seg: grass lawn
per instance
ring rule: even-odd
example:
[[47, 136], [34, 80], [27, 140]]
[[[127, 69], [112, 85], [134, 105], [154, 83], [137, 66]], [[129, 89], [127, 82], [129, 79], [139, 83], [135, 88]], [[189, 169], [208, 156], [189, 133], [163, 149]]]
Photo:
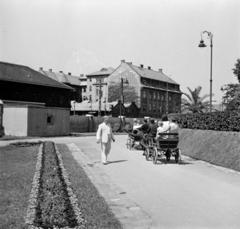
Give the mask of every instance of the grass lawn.
[[87, 220], [87, 228], [96, 229], [120, 229], [122, 228], [120, 223], [114, 216], [104, 199], [99, 193], [88, 177], [85, 172], [78, 164], [74, 159], [71, 153], [65, 144], [58, 144], [57, 146], [61, 155], [66, 169], [69, 175], [70, 182], [72, 183], [73, 190], [78, 200], [80, 209], [83, 214], [84, 219]]
[[9, 146], [5, 147], [0, 147], [0, 229], [12, 229], [25, 228], [25, 222], [24, 218], [27, 212], [28, 202], [32, 186], [31, 184], [35, 172], [35, 168], [37, 160], [37, 156], [39, 147], [36, 146], [32, 147], [20, 147]]

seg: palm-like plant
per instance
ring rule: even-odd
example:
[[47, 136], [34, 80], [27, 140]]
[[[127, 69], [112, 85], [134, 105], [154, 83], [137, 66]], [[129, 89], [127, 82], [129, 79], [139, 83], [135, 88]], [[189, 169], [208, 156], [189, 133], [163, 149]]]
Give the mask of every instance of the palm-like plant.
[[199, 86], [198, 87], [193, 90], [192, 91], [189, 87], [187, 88], [191, 94], [183, 93], [187, 98], [182, 98], [181, 102], [182, 104], [181, 110], [184, 112], [189, 111], [193, 113], [203, 113], [204, 108], [206, 110], [208, 110], [210, 107], [210, 101], [202, 101], [204, 100], [210, 96], [209, 94], [204, 95], [201, 97], [200, 95], [202, 88], [203, 87]]

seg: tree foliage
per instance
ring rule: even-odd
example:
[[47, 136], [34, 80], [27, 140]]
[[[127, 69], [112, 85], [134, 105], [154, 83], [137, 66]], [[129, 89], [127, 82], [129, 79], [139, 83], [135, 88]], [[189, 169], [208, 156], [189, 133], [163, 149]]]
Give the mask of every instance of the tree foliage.
[[237, 63], [235, 64], [235, 68], [232, 69], [234, 74], [237, 78], [239, 83], [240, 83], [240, 59], [237, 59]]
[[[222, 98], [223, 99], [223, 103], [226, 104], [226, 110], [232, 111], [235, 110], [240, 110], [240, 85], [239, 83], [235, 84], [232, 83], [225, 85], [220, 89], [224, 92], [224, 94]], [[240, 59], [238, 59], [236, 65], [235, 63], [235, 68], [232, 69], [234, 74], [237, 78], [240, 83]]]
[[[136, 91], [135, 92], [135, 87], [127, 85], [123, 85], [123, 90], [124, 102], [130, 102], [134, 101], [136, 102], [139, 97]], [[111, 84], [108, 89], [108, 101], [111, 102], [119, 100], [121, 97], [121, 90], [120, 85], [115, 83], [116, 84]]]
[[208, 110], [210, 107], [210, 101], [203, 101], [211, 95], [208, 94], [204, 95], [201, 97], [200, 95], [202, 88], [203, 87], [199, 86], [198, 87], [193, 90], [192, 90], [188, 87], [189, 92], [190, 92], [189, 94], [185, 93], [182, 94], [186, 96], [186, 98], [182, 98], [181, 102], [182, 104], [181, 110], [184, 112], [189, 111], [193, 113], [203, 113], [204, 108], [205, 109]]

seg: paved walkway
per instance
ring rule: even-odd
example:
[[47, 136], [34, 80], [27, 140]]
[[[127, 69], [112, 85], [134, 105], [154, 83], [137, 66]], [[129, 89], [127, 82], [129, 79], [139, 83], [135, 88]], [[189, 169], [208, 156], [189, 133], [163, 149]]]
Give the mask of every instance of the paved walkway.
[[[76, 144], [72, 143], [66, 144], [72, 153], [75, 159], [83, 168], [92, 182], [99, 191], [102, 196], [104, 197], [111, 209], [115, 216], [121, 223], [124, 229], [129, 229], [133, 228], [138, 229], [155, 229], [159, 228], [157, 225], [146, 212], [142, 211], [142, 209], [132, 200], [127, 197], [125, 192], [114, 183], [110, 179], [101, 168], [101, 163], [95, 163], [91, 160], [90, 160], [88, 156], [84, 154], [82, 150], [78, 148]], [[99, 158], [99, 153], [97, 157]]]

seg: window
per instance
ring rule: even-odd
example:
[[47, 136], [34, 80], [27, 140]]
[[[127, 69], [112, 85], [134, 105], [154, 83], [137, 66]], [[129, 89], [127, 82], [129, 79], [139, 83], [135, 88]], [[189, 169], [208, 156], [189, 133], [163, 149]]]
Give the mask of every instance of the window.
[[100, 95], [99, 94], [99, 90], [97, 88], [96, 90], [96, 96]]
[[152, 92], [150, 92], [149, 95], [149, 99], [152, 99]]
[[153, 104], [149, 103], [149, 111], [153, 110], [152, 109], [152, 105]]
[[164, 101], [164, 94], [160, 94], [162, 95], [162, 101]]
[[83, 92], [86, 92], [86, 88], [83, 88]]
[[147, 106], [146, 102], [143, 102], [142, 105], [142, 111], [146, 111], [147, 110]]
[[90, 82], [92, 82], [92, 78], [90, 78]]
[[157, 95], [157, 98], [160, 102], [161, 98], [161, 94], [159, 92]]
[[90, 86], [90, 91], [92, 91], [92, 86]]
[[153, 107], [153, 111], [156, 112], [156, 104], [154, 102]]
[[156, 100], [156, 93], [154, 91], [153, 95], [153, 99]]
[[147, 95], [146, 91], [143, 91], [143, 98], [146, 99], [147, 97]]
[[54, 125], [54, 115], [52, 114], [47, 114], [47, 125]]

